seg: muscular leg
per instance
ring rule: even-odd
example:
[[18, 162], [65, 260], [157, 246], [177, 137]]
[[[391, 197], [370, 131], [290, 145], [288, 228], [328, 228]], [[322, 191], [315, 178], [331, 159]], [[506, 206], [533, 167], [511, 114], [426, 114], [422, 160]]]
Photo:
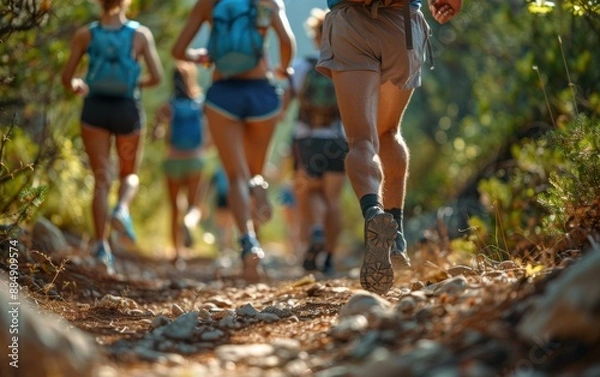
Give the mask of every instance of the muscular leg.
[[380, 100], [378, 110], [378, 129], [380, 144], [380, 149], [379, 153], [381, 160], [385, 179], [383, 185], [383, 195], [385, 208], [403, 208], [405, 197], [407, 174], [408, 176], [408, 162], [409, 152], [406, 144], [400, 133], [401, 120], [412, 94], [413, 90], [401, 90], [389, 82], [380, 87]]
[[389, 82], [381, 86], [378, 116], [378, 127], [380, 142], [380, 153], [385, 179], [383, 188], [384, 198], [384, 209], [393, 215], [398, 225], [398, 232], [395, 244], [392, 250], [392, 262], [396, 270], [410, 267], [410, 262], [406, 252], [406, 241], [403, 234], [403, 210], [405, 199], [409, 160], [409, 150], [400, 132], [402, 117], [409, 103], [413, 90], [401, 90]]
[[349, 145], [349, 151], [346, 157], [346, 171], [356, 195], [359, 199], [365, 220], [365, 252], [360, 272], [360, 284], [365, 289], [382, 294], [388, 291], [393, 283], [394, 275], [390, 258], [390, 252], [396, 238], [396, 223], [391, 215], [383, 212], [381, 204], [383, 173], [381, 161], [378, 154], [379, 146], [377, 123], [377, 114], [379, 99], [380, 76], [377, 72], [365, 71], [357, 71], [339, 72], [333, 71], [333, 79], [341, 114]]
[[332, 74], [341, 115], [349, 145], [349, 150], [344, 163], [352, 168], [347, 169], [347, 174], [357, 198], [361, 198], [367, 194], [376, 194], [381, 198], [382, 192], [383, 171], [378, 153], [379, 149], [378, 134], [376, 127], [380, 76], [377, 72], [367, 71], [353, 71], [341, 72], [333, 71]]
[[108, 194], [111, 184], [110, 162], [109, 158], [110, 150], [111, 136], [109, 132], [103, 129], [90, 126], [83, 124], [81, 134], [84, 145], [94, 177], [94, 191], [92, 203], [92, 214], [94, 222], [94, 231], [96, 240], [105, 240], [107, 236], [106, 231], [108, 216]]

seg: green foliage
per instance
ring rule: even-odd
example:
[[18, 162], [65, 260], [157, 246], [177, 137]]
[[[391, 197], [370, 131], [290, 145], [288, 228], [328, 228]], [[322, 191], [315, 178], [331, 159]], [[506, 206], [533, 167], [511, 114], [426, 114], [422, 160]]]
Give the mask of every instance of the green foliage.
[[45, 198], [47, 193], [47, 186], [43, 185], [30, 185], [29, 180], [33, 174], [35, 163], [24, 163], [22, 159], [15, 165], [7, 161], [6, 157], [11, 155], [15, 149], [11, 148], [7, 144], [11, 143], [11, 133], [13, 126], [5, 130], [0, 129], [0, 133], [2, 137], [0, 144], [0, 207], [2, 210], [0, 213], [0, 239], [5, 239], [14, 236], [20, 225], [30, 217], [34, 210], [41, 205]]
[[551, 172], [549, 179], [550, 186], [547, 191], [540, 196], [540, 202], [550, 211], [550, 215], [545, 220], [545, 225], [549, 230], [556, 229], [563, 232], [569, 219], [579, 217], [582, 210], [596, 206], [600, 197], [600, 122], [581, 115], [567, 124], [565, 128], [552, 133], [548, 137], [550, 143], [564, 154], [564, 162]]

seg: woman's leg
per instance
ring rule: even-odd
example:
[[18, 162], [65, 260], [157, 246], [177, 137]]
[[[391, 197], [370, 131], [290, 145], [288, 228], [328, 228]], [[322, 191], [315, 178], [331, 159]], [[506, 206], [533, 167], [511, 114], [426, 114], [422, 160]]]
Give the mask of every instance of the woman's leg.
[[179, 222], [180, 218], [180, 210], [178, 201], [179, 193], [181, 189], [181, 181], [176, 179], [167, 177], [166, 181], [167, 185], [169, 202], [171, 210], [171, 237], [173, 246], [175, 249], [175, 256], [176, 258], [180, 256], [181, 249], [183, 248], [183, 243], [181, 231], [181, 227]]
[[112, 213], [112, 224], [114, 229], [128, 237], [130, 241], [135, 242], [136, 236], [134, 231], [129, 209], [131, 201], [137, 192], [139, 185], [139, 179], [137, 175], [137, 171], [141, 154], [141, 132], [137, 131], [133, 133], [124, 135], [116, 135], [115, 141], [117, 153], [119, 161], [119, 183], [118, 202]]
[[108, 194], [111, 186], [110, 153], [111, 134], [107, 130], [83, 124], [81, 134], [85, 150], [88, 156], [89, 162], [94, 178], [94, 190], [92, 204], [92, 213], [94, 224], [94, 237], [96, 241], [107, 240], [108, 204]]
[[137, 191], [139, 184], [139, 179], [137, 176], [137, 172], [142, 153], [141, 136], [141, 130], [131, 134], [123, 135], [117, 135], [115, 141], [117, 153], [119, 160], [119, 179], [120, 183], [119, 192], [119, 204], [128, 208], [130, 203]]
[[[269, 150], [268, 150], [277, 122], [278, 116], [264, 120], [245, 123], [244, 142], [244, 147], [246, 159], [251, 177], [263, 174]], [[255, 226], [265, 223], [272, 217], [272, 208], [268, 199], [266, 188], [259, 186], [252, 188], [253, 212], [253, 218], [255, 221]]]
[[219, 153], [220, 161], [227, 176], [229, 185], [228, 200], [229, 207], [232, 213], [238, 229], [242, 235], [245, 234], [255, 235], [255, 231], [251, 216], [250, 207], [250, 196], [248, 184], [250, 177], [250, 173], [243, 148], [244, 144], [244, 125], [240, 122], [226, 117], [209, 107], [205, 107], [205, 111], [210, 129], [212, 139]]

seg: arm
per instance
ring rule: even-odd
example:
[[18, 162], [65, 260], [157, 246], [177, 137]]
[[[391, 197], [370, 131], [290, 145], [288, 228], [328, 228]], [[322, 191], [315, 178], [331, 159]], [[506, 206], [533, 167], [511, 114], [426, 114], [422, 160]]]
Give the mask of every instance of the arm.
[[296, 48], [296, 43], [295, 38], [285, 12], [285, 7], [282, 0], [274, 0], [275, 6], [275, 15], [272, 22], [272, 26], [277, 35], [279, 41], [280, 59], [280, 67], [276, 70], [276, 74], [282, 78], [288, 77], [292, 72], [290, 67]]
[[441, 24], [443, 24], [449, 21], [461, 10], [462, 4], [462, 0], [428, 0], [428, 6], [433, 18]]
[[158, 54], [156, 48], [153, 36], [150, 30], [147, 27], [141, 26], [138, 29], [139, 35], [142, 36], [144, 42], [142, 45], [142, 55], [149, 75], [141, 79], [139, 85], [143, 88], [155, 86], [159, 84], [163, 76], [163, 68]]
[[70, 50], [70, 54], [61, 74], [61, 83], [66, 90], [77, 94], [85, 94], [88, 92], [88, 88], [84, 81], [80, 78], [74, 78], [75, 72], [87, 48], [91, 39], [91, 35], [88, 27], [84, 27], [77, 30], [71, 42]]
[[194, 62], [200, 64], [205, 64], [209, 62], [207, 50], [203, 48], [197, 49], [188, 49], [189, 45], [204, 22], [209, 20], [214, 0], [198, 0], [197, 2], [191, 11], [186, 23], [184, 26], [172, 48], [171, 53], [174, 58], [180, 60], [184, 60]]

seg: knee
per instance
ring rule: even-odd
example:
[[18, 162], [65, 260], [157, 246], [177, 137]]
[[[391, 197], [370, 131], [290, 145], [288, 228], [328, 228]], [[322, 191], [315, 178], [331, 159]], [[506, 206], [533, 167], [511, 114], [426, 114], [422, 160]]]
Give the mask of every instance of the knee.
[[349, 150], [346, 156], [346, 161], [353, 161], [357, 160], [364, 161], [369, 161], [377, 154], [379, 147], [378, 143], [372, 140], [364, 139], [355, 140], [349, 141]]

